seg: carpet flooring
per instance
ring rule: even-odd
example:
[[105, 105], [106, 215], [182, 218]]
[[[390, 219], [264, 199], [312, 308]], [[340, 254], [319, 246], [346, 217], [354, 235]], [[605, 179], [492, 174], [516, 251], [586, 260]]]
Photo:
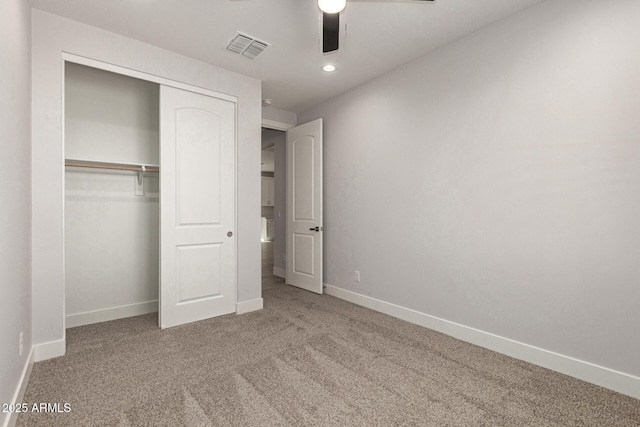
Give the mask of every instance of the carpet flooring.
[[19, 415], [17, 426], [400, 426], [640, 426], [640, 401], [434, 332], [328, 296], [320, 296], [273, 281], [263, 292], [264, 310], [238, 316], [234, 314], [164, 330], [157, 329], [157, 315], [148, 315], [68, 329], [66, 356], [34, 364], [24, 403], [70, 403], [70, 413], [27, 412]]

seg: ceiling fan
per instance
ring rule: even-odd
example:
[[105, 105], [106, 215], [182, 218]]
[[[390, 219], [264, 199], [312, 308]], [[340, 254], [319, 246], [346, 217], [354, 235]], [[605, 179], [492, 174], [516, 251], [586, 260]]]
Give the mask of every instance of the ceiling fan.
[[[329, 53], [339, 50], [340, 14], [345, 8], [347, 0], [317, 0], [319, 9], [323, 12], [322, 37], [322, 49], [323, 53]], [[436, 0], [409, 0], [412, 2], [432, 2]], [[386, 2], [395, 2], [395, 0], [382, 0]], [[351, 1], [368, 1], [366, 0], [348, 0]]]

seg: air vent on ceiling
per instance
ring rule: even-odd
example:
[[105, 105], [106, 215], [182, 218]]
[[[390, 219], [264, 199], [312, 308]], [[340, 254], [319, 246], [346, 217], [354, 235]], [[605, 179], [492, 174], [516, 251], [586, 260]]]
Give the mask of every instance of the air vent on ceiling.
[[238, 32], [234, 39], [232, 39], [227, 47], [227, 50], [244, 56], [253, 60], [271, 45], [265, 41], [259, 40], [254, 37]]

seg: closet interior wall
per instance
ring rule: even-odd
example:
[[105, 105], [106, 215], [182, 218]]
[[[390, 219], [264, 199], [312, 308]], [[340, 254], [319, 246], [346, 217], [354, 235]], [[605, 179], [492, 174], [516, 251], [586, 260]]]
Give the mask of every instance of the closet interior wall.
[[[97, 168], [65, 167], [65, 300], [66, 328], [75, 326], [157, 311], [159, 279], [159, 173], [144, 173], [142, 181], [143, 191], [136, 194], [137, 172]], [[97, 162], [120, 163], [131, 165], [159, 165], [159, 85], [125, 76], [67, 62], [65, 66], [65, 159]]]

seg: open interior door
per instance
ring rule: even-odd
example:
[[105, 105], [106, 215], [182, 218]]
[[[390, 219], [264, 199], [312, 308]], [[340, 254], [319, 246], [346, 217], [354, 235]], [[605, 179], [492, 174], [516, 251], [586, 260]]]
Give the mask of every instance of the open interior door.
[[320, 294], [323, 294], [323, 221], [322, 156], [323, 152], [322, 137], [322, 118], [290, 129], [287, 133], [287, 241], [286, 248], [287, 260], [286, 283]]
[[161, 135], [160, 140], [160, 267], [160, 288], [159, 321], [161, 329], [234, 312], [236, 296], [235, 177], [235, 102], [161, 85], [160, 100]]

